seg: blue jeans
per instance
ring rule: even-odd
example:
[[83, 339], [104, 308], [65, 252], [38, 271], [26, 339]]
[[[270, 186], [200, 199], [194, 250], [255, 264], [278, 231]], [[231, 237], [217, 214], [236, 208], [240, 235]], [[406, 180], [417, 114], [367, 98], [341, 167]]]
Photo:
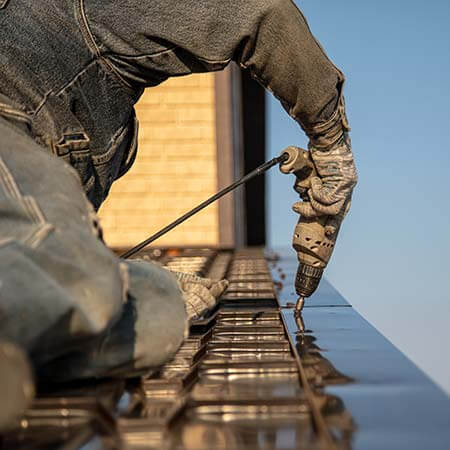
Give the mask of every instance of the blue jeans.
[[[185, 312], [181, 295], [172, 276], [160, 268], [149, 264], [127, 263], [125, 267], [97, 237], [94, 212], [106, 197], [113, 182], [125, 173], [134, 161], [138, 130], [134, 107], [145, 87], [154, 86], [170, 77], [222, 69], [233, 60], [277, 97], [288, 112], [307, 133], [332, 118], [342, 92], [343, 75], [331, 62], [312, 35], [304, 17], [291, 0], [23, 0], [0, 0], [0, 317], [2, 321], [0, 336], [18, 342], [29, 352], [40, 375], [70, 378], [128, 373], [160, 364], [172, 356], [182, 340], [185, 326]], [[129, 295], [123, 295], [127, 271], [129, 275]]]
[[0, 313], [1, 322], [0, 336], [17, 343], [27, 350], [40, 377], [63, 380], [84, 377], [115, 375], [133, 375], [137, 371], [161, 365], [175, 353], [183, 339], [186, 319], [184, 303], [176, 281], [169, 272], [153, 264], [144, 262], [121, 262], [99, 239], [94, 211], [82, 190], [78, 174], [65, 162], [49, 154], [16, 126], [0, 117]]

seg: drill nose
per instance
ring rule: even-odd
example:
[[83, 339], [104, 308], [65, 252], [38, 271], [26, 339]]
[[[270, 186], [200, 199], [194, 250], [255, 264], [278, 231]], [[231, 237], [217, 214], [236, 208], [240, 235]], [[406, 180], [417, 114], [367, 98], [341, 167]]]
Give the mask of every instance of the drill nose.
[[280, 164], [280, 172], [287, 174], [293, 173], [313, 167], [312, 163], [309, 158], [310, 158], [309, 152], [299, 147], [289, 146], [282, 151], [279, 158], [284, 158]]
[[288, 163], [288, 162], [291, 158], [290, 154], [286, 151], [283, 151], [278, 158], [277, 158], [280, 165], [280, 170], [282, 170], [281, 167], [286, 164]]
[[310, 297], [316, 290], [320, 282], [323, 272], [323, 268], [314, 267], [300, 262], [298, 268], [296, 276], [295, 284], [296, 292], [299, 296], [304, 297]]

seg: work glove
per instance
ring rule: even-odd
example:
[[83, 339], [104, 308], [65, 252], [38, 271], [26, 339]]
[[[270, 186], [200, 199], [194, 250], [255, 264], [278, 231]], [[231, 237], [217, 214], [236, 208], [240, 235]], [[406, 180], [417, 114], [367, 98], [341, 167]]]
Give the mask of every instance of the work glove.
[[216, 305], [217, 301], [227, 288], [229, 284], [227, 280], [219, 280], [221, 281], [201, 277], [191, 274], [179, 272], [172, 272], [177, 279], [185, 301], [187, 315], [189, 320], [197, 318], [203, 315], [207, 310], [211, 309]]
[[347, 213], [350, 207], [352, 192], [357, 182], [357, 174], [351, 148], [351, 141], [348, 133], [350, 129], [345, 114], [343, 100], [332, 118], [326, 123], [309, 130], [308, 134], [310, 138], [309, 149], [318, 176], [311, 179], [311, 186], [306, 195], [301, 198], [310, 200], [305, 202], [298, 202], [293, 205], [293, 210], [307, 218], [312, 218], [320, 216], [336, 216], [334, 220], [341, 221]]

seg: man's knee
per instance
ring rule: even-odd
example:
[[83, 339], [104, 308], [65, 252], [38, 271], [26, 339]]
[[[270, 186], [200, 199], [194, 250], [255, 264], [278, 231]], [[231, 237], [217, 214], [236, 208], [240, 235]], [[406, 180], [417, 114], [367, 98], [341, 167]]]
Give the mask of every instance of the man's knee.
[[0, 315], [7, 317], [2, 326], [2, 335], [21, 344], [26, 349], [36, 355], [38, 360], [46, 360], [63, 353], [82, 340], [93, 338], [105, 331], [121, 314], [123, 303], [123, 286], [118, 259], [106, 261], [95, 255], [94, 262], [98, 264], [95, 268], [87, 262], [83, 265], [72, 260], [69, 253], [65, 259], [61, 254], [55, 254], [44, 247], [33, 249], [19, 242], [13, 242], [2, 247], [0, 260], [1, 286], [4, 293], [0, 303]]
[[136, 301], [136, 316], [135, 331], [136, 335], [134, 353], [136, 368], [155, 367], [160, 366], [173, 357], [181, 344], [185, 336], [187, 321], [184, 301], [176, 280], [170, 272], [158, 266], [144, 262], [129, 262], [130, 276], [130, 297]]
[[[127, 261], [130, 279], [128, 299], [123, 308], [121, 316], [97, 343], [74, 356], [63, 362], [65, 369], [63, 376], [67, 379], [106, 376], [133, 376], [149, 369], [158, 368], [173, 357], [184, 339], [185, 329], [187, 323], [184, 302], [176, 281], [169, 272], [158, 266], [145, 262]], [[51, 367], [52, 376], [59, 375], [61, 364], [56, 364]]]
[[90, 334], [95, 335], [101, 334], [119, 318], [126, 300], [125, 289], [126, 291], [128, 282], [118, 263], [115, 264], [107, 263], [102, 266], [102, 274], [95, 273], [91, 274], [87, 273], [85, 278], [79, 286], [74, 286], [76, 294], [72, 297], [75, 301], [74, 306], [80, 316], [82, 315], [88, 326], [86, 331]]

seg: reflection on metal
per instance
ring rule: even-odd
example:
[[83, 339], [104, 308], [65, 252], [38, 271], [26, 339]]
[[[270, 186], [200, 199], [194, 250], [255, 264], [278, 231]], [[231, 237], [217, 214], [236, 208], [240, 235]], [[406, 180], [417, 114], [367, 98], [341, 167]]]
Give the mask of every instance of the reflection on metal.
[[[191, 324], [190, 334], [174, 358], [158, 370], [140, 379], [129, 380], [125, 387], [120, 383], [97, 383], [67, 388], [62, 392], [43, 392], [13, 431], [4, 437], [5, 448], [32, 448], [135, 449], [199, 450], [222, 449], [297, 449], [328, 450], [398, 448], [439, 449], [429, 437], [429, 445], [414, 446], [417, 435], [405, 445], [399, 445], [402, 435], [395, 426], [390, 435], [393, 439], [387, 442], [381, 436], [390, 423], [381, 422], [395, 407], [396, 400], [390, 387], [389, 367], [384, 367], [377, 380], [376, 350], [352, 353], [349, 366], [342, 355], [354, 342], [356, 347], [381, 339], [323, 279], [316, 306], [314, 297], [300, 313], [290, 306], [296, 264], [273, 255], [266, 259], [260, 249], [223, 252], [209, 249], [149, 251], [137, 256], [152, 258], [169, 267], [215, 278], [228, 277], [233, 288], [222, 298], [218, 308]], [[376, 344], [389, 354], [389, 365], [394, 366], [400, 358], [385, 342]], [[416, 375], [415, 383], [427, 387], [427, 393], [437, 406], [436, 393]], [[442, 414], [429, 420], [443, 429]], [[438, 411], [450, 411], [442, 401]], [[334, 353], [332, 348], [340, 338], [341, 342]], [[409, 400], [414, 401], [414, 391], [411, 387]], [[366, 375], [372, 383], [362, 384]], [[406, 375], [411, 366], [402, 366]], [[426, 399], [420, 398], [421, 406], [426, 405]], [[363, 372], [371, 363], [371, 372]], [[418, 407], [413, 414], [423, 414]], [[355, 333], [348, 337], [348, 331], [354, 329]]]
[[301, 314], [295, 314], [295, 320], [299, 330], [296, 334], [295, 346], [305, 371], [307, 377], [310, 382], [314, 382], [314, 385], [318, 387], [325, 385], [340, 384], [346, 384], [355, 380], [341, 373], [321, 354], [321, 349], [315, 343], [316, 339], [313, 335], [305, 333], [305, 325]]
[[119, 382], [115, 383], [106, 382], [93, 385], [82, 384], [81, 388], [69, 387], [62, 391], [47, 392], [33, 402], [32, 406], [17, 423], [16, 428], [12, 431], [4, 435], [0, 441], [0, 448], [29, 449], [37, 448], [42, 449], [77, 449], [82, 447], [112, 449], [119, 448], [121, 439], [116, 428], [116, 422], [113, 415], [119, 392], [123, 392], [123, 383]]
[[297, 299], [297, 300], [295, 308], [297, 313], [300, 313], [303, 309], [305, 302], [305, 298], [301, 296]]
[[291, 252], [285, 251], [278, 254], [270, 263], [279, 301], [282, 307], [281, 312], [286, 329], [301, 361], [304, 373], [317, 398], [322, 391], [328, 400], [322, 412], [328, 429], [335, 442], [356, 450], [377, 449], [416, 450], [446, 450], [450, 441], [450, 399], [413, 364], [350, 306], [345, 299], [323, 278], [317, 293], [309, 299], [300, 316], [290, 307], [297, 298], [293, 283], [297, 268], [297, 259]]
[[297, 312], [297, 310], [294, 316], [298, 329], [300, 335], [303, 337], [304, 337], [305, 330], [305, 326], [301, 312]]

